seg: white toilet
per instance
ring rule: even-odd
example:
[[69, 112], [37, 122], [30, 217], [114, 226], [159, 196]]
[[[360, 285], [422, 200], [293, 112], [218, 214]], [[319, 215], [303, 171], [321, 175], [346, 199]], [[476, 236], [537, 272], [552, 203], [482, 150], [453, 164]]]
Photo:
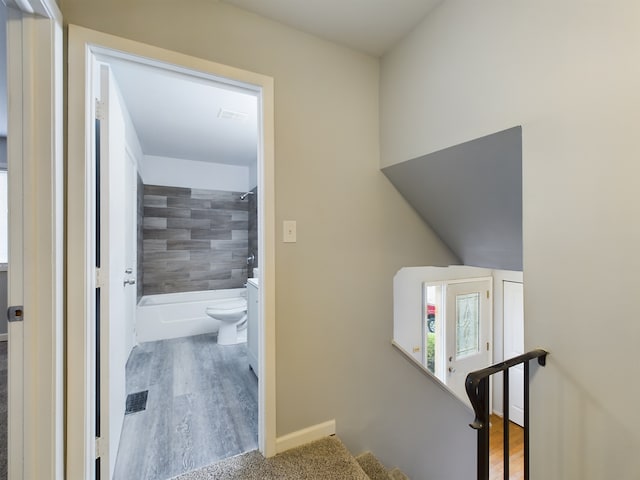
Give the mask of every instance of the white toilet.
[[221, 345], [232, 345], [243, 342], [238, 337], [238, 327], [242, 325], [247, 320], [247, 300], [243, 297], [230, 298], [217, 300], [210, 306], [206, 308], [206, 314], [213, 319], [220, 321], [220, 325], [217, 339], [217, 343]]

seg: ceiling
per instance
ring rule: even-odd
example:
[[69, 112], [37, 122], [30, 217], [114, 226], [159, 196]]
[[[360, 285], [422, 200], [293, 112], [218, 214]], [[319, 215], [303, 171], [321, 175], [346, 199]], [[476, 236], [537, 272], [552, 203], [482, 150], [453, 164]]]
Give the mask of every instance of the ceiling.
[[236, 6], [331, 41], [377, 56], [384, 54], [409, 32], [436, 6], [444, 0], [215, 0]]
[[[150, 155], [244, 166], [255, 165], [257, 159], [258, 105], [256, 96], [250, 92], [220, 83], [124, 59], [108, 58], [128, 111], [134, 124], [144, 154]], [[424, 16], [443, 0], [325, 0], [320, 1], [298, 0], [213, 0], [242, 8], [334, 42], [377, 56], [389, 50], [399, 40], [415, 27]], [[238, 117], [237, 112], [241, 118], [230, 119], [221, 117]]]
[[158, 156], [243, 166], [255, 164], [257, 157], [257, 97], [251, 92], [217, 82], [122, 59], [109, 58], [109, 63], [133, 123], [144, 154]]

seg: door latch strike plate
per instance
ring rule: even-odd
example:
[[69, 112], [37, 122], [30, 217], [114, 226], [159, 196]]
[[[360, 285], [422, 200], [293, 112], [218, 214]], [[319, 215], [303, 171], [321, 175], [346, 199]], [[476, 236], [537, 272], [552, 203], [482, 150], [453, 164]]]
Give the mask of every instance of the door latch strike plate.
[[22, 306], [10, 306], [7, 312], [8, 322], [14, 322], [23, 321], [24, 313], [24, 307]]

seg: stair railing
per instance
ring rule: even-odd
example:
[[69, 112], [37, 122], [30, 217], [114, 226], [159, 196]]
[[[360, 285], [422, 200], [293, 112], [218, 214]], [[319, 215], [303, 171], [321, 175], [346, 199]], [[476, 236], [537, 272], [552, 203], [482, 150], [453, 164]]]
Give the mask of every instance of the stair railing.
[[504, 455], [504, 479], [509, 480], [509, 369], [520, 364], [524, 364], [524, 480], [529, 480], [529, 360], [537, 359], [540, 366], [545, 366], [548, 352], [542, 349], [536, 349], [505, 361], [468, 374], [465, 385], [466, 391], [475, 412], [475, 421], [469, 425], [478, 431], [477, 458], [477, 480], [489, 480], [489, 457], [490, 453], [489, 430], [489, 381], [491, 376], [499, 372], [503, 372], [503, 382], [504, 436], [503, 441]]

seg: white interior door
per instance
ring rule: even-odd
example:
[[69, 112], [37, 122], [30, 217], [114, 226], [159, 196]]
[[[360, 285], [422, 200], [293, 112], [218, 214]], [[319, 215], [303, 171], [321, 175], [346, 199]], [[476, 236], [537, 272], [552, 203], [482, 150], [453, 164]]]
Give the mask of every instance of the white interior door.
[[6, 73], [8, 99], [8, 161], [9, 243], [8, 302], [16, 314], [8, 326], [8, 438], [5, 442], [8, 449], [8, 478], [15, 480], [37, 478], [42, 480], [63, 478], [64, 474], [64, 389], [63, 308], [64, 286], [63, 267], [64, 251], [63, 106], [62, 15], [53, 0], [23, 0], [9, 3], [6, 42], [2, 46], [7, 52]]
[[[523, 294], [523, 284], [518, 282], [503, 281], [504, 340], [504, 360], [520, 355], [524, 353], [524, 317]], [[510, 369], [509, 374], [509, 419], [523, 427], [524, 421], [524, 366], [520, 364]]]
[[128, 148], [124, 167], [125, 191], [124, 219], [126, 224], [124, 241], [125, 269], [125, 310], [124, 314], [125, 324], [125, 364], [135, 343], [135, 321], [137, 298], [137, 289], [136, 285], [137, 273], [137, 170], [136, 163]]
[[448, 284], [446, 288], [445, 334], [446, 340], [446, 361], [445, 384], [460, 398], [467, 403], [470, 403], [466, 394], [465, 387], [466, 376], [471, 372], [488, 366], [491, 361], [491, 337], [492, 315], [491, 301], [492, 279], [487, 279], [473, 281]]
[[99, 209], [100, 213], [99, 248], [100, 267], [99, 352], [99, 376], [96, 387], [100, 402], [99, 406], [100, 468], [101, 478], [112, 479], [124, 416], [126, 396], [125, 379], [125, 367], [128, 354], [126, 337], [128, 304], [135, 295], [134, 288], [130, 282], [133, 272], [128, 273], [128, 250], [133, 247], [126, 234], [130, 228], [132, 212], [127, 210], [128, 185], [126, 145], [124, 121], [116, 85], [108, 66], [100, 65], [100, 105], [98, 117], [99, 131]]

